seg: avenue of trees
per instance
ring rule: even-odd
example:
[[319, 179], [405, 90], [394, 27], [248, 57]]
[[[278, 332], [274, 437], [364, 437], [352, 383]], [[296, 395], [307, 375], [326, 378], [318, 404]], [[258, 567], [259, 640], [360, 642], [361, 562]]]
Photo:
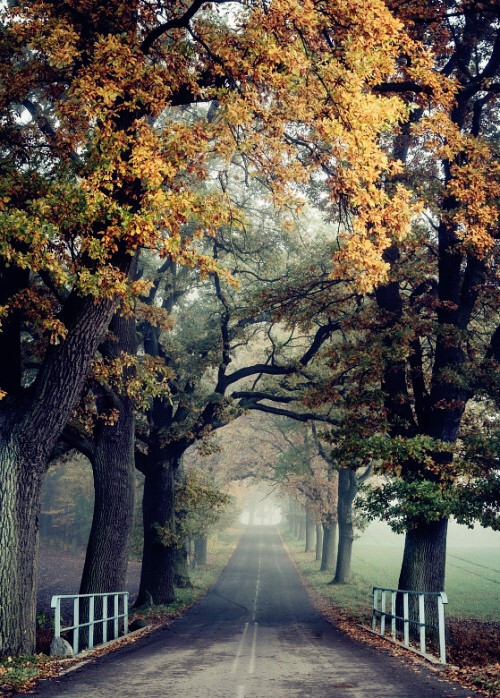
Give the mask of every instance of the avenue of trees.
[[[459, 0], [440, 2], [248, 0], [244, 2], [177, 0], [167, 4], [150, 0], [12, 0], [0, 9], [0, 530], [0, 654], [32, 653], [35, 640], [36, 584], [35, 567], [42, 482], [51, 460], [74, 448], [91, 461], [96, 502], [80, 591], [97, 592], [123, 587], [132, 533], [136, 469], [144, 475], [144, 542], [139, 603], [170, 603], [193, 521], [186, 515], [198, 494], [205, 503], [201, 519], [225, 503], [211, 483], [184, 471], [182, 460], [189, 447], [214, 448], [212, 433], [249, 409], [314, 425], [292, 438], [288, 427], [281, 434], [300, 455], [301, 471], [287, 473], [286, 449], [278, 476], [303, 488], [326, 532], [338, 517], [341, 542], [335, 580], [344, 582], [349, 570], [341, 568], [352, 544], [352, 503], [359, 487], [373, 471], [378, 477], [363, 493], [365, 514], [384, 518], [407, 535], [399, 588], [443, 589], [447, 519], [499, 527], [498, 416], [500, 337], [496, 251], [499, 184], [497, 115], [500, 16], [496, 2]], [[314, 495], [314, 477], [339, 499]]]

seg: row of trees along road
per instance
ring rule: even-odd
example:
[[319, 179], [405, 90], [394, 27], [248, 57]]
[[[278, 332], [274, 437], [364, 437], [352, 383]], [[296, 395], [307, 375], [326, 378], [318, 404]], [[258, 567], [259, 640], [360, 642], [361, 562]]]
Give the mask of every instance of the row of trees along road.
[[[446, 109], [430, 110], [418, 86], [392, 84], [379, 87], [380, 92], [410, 90], [411, 110], [396, 136], [387, 139], [387, 149], [405, 164], [404, 170], [387, 183], [388, 188], [402, 182], [423, 200], [423, 211], [410, 236], [387, 246], [382, 254], [389, 276], [371, 293], [360, 295], [356, 277], [338, 286], [318, 258], [285, 279], [280, 293], [267, 293], [262, 305], [288, 323], [307, 329], [319, 316], [346, 315], [316, 374], [304, 373], [301, 398], [308, 408], [326, 406], [339, 422], [328, 436], [334, 445], [332, 456], [339, 467], [373, 467], [387, 478], [365, 494], [367, 514], [387, 519], [397, 531], [407, 531], [399, 588], [433, 590], [443, 589], [447, 522], [451, 514], [465, 524], [477, 519], [498, 528], [498, 363], [500, 356], [497, 268], [495, 263], [498, 184], [497, 133], [495, 126], [498, 66], [500, 57], [498, 11], [488, 4], [446, 3], [423, 10], [418, 3], [408, 3], [403, 10], [394, 5], [394, 12], [404, 20], [411, 32], [433, 50], [436, 72], [453, 82], [454, 98]], [[269, 385], [259, 396], [240, 393], [255, 408], [260, 400], [294, 401], [298, 385]], [[432, 136], [427, 130], [429, 121], [442, 125]], [[348, 210], [343, 225], [351, 225]]]
[[[492, 106], [499, 55], [497, 6], [456, 2], [422, 11], [410, 2], [398, 21], [383, 3], [257, 2], [174, 2], [166, 9], [156, 2], [30, 2], [9, 2], [1, 9], [1, 194], [0, 301], [2, 309], [0, 435], [0, 630], [2, 655], [34, 650], [37, 527], [42, 479], [52, 455], [71, 444], [89, 455], [94, 469], [96, 503], [82, 590], [121, 585], [131, 523], [134, 462], [146, 475], [144, 502], [145, 542], [140, 594], [158, 603], [173, 598], [174, 485], [182, 453], [192, 443], [231, 417], [226, 398], [235, 384], [251, 375], [289, 376], [307, 368], [328, 338], [339, 334], [312, 373], [276, 387], [274, 398], [289, 401], [291, 389], [331, 429], [338, 464], [353, 467], [353, 458], [372, 461], [393, 474], [403, 474], [404, 487], [431, 492], [437, 522], [410, 516], [405, 570], [420, 568], [425, 587], [437, 583], [419, 549], [443, 540], [448, 509], [435, 505], [460, 488], [452, 448], [467, 401], [478, 391], [488, 391], [498, 350], [490, 291], [494, 186]], [[344, 233], [337, 249], [323, 248], [321, 264], [298, 264], [270, 278], [254, 263], [233, 262], [231, 271], [265, 285], [273, 277], [277, 291], [266, 291], [260, 306], [233, 316], [240, 301], [224, 280], [224, 258], [237, 259], [241, 238], [250, 253], [259, 220], [250, 228], [239, 209], [234, 182], [257, 183], [251, 197], [259, 210], [267, 199], [290, 228], [298, 200], [308, 196], [325, 220], [339, 225]], [[265, 361], [229, 369], [239, 336], [270, 315], [306, 334], [298, 346], [267, 333], [271, 348]], [[215, 304], [190, 350], [176, 351], [182, 328], [162, 337], [170, 322], [165, 312], [184, 308], [192, 319], [202, 295]], [[467, 330], [480, 322], [484, 358], [468, 359]], [[430, 225], [410, 231], [418, 200], [424, 200]], [[468, 475], [491, 485], [486, 457]], [[246, 406], [267, 407], [255, 382]], [[356, 436], [371, 448], [353, 454]], [[282, 349], [294, 349], [292, 364], [281, 359]], [[286, 245], [281, 241], [275, 261], [287, 258]], [[433, 371], [428, 392], [424, 384], [427, 367]], [[186, 290], [178, 286], [184, 273], [190, 279]], [[468, 352], [481, 357], [481, 341]], [[414, 382], [407, 389], [406, 361]], [[408, 322], [412, 315], [429, 330]], [[378, 442], [361, 436], [383, 434]]]

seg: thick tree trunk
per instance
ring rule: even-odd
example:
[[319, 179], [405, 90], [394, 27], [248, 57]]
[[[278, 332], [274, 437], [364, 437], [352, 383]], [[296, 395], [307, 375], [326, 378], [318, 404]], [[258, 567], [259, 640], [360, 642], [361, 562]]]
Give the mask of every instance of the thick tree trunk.
[[301, 515], [298, 519], [297, 534], [297, 539], [301, 541], [306, 539], [305, 538], [305, 515]]
[[317, 523], [316, 526], [316, 536], [315, 557], [316, 561], [320, 561], [322, 557], [323, 539], [323, 527], [321, 523]]
[[174, 582], [174, 586], [178, 588], [189, 588], [193, 587], [189, 574], [187, 543], [177, 544], [175, 551], [175, 563]]
[[99, 301], [70, 297], [62, 314], [69, 334], [61, 344], [50, 347], [30, 393], [29, 405], [21, 395], [18, 411], [9, 395], [0, 407], [0, 593], [0, 655], [10, 655], [35, 652], [36, 580], [36, 555], [43, 474], [47, 469], [49, 457], [67, 422], [77, 400], [99, 341], [108, 326], [114, 305], [113, 301]]
[[93, 520], [87, 548], [80, 589], [81, 594], [125, 590], [129, 550], [129, 545], [133, 522], [135, 487], [133, 409], [131, 403], [126, 410], [127, 414], [121, 413], [117, 423], [113, 426], [103, 425], [97, 438], [95, 459], [93, 464], [95, 499]]
[[0, 537], [0, 655], [32, 654], [35, 646], [36, 610], [36, 554], [42, 478], [40, 471], [31, 471], [31, 463], [22, 463], [16, 443], [3, 443], [0, 451], [0, 510], [1, 514]]
[[[402, 566], [398, 584], [398, 588], [403, 590], [436, 592], [444, 591], [445, 579], [446, 544], [448, 520], [442, 519], [436, 522], [422, 523], [406, 532]], [[437, 627], [438, 623], [437, 610], [437, 604], [433, 598], [425, 603], [425, 611], [426, 623]], [[410, 619], [418, 621], [417, 597], [409, 596], [409, 611]], [[403, 616], [402, 598], [398, 596], [397, 615]], [[411, 634], [416, 637], [418, 633], [418, 627], [415, 623], [410, 625]]]
[[337, 525], [336, 518], [331, 513], [323, 519], [323, 540], [321, 560], [320, 571], [326, 571], [334, 568], [336, 559], [336, 547]]
[[354, 537], [354, 532], [352, 522], [339, 522], [339, 540], [335, 576], [332, 583], [335, 584], [346, 584], [349, 580], [351, 567], [352, 549]]
[[195, 560], [197, 566], [205, 566], [207, 563], [208, 555], [207, 557], [208, 540], [207, 536], [200, 536], [195, 539]]
[[355, 472], [348, 469], [339, 469], [339, 476], [338, 503], [338, 520], [339, 538], [335, 576], [331, 583], [336, 584], [346, 584], [349, 580], [351, 566], [352, 548], [354, 537], [354, 530], [352, 520], [352, 507], [357, 492], [358, 486]]
[[[116, 396], [119, 401], [119, 412], [115, 424], [109, 425], [100, 420], [95, 435], [95, 450], [92, 464], [93, 468], [95, 497], [94, 513], [80, 589], [81, 594], [125, 590], [130, 538], [133, 526], [135, 489], [135, 428], [134, 407], [132, 399], [124, 393]], [[135, 318], [115, 315], [110, 325], [112, 338], [105, 342], [102, 350], [105, 357], [118, 360], [123, 353], [135, 355], [137, 346]], [[98, 407], [103, 410], [116, 406], [104, 396], [98, 400]], [[131, 376], [133, 369], [123, 368], [124, 380]]]
[[402, 566], [400, 574], [398, 588], [407, 590], [428, 591], [443, 591], [445, 580], [446, 540], [448, 520], [442, 519], [436, 522], [423, 523], [407, 531], [405, 541]]
[[309, 507], [306, 507], [306, 515], [305, 524], [306, 528], [305, 533], [305, 552], [312, 552], [315, 548], [315, 543], [314, 539], [315, 533], [315, 526], [313, 517], [313, 513]]
[[148, 466], [145, 476], [143, 502], [144, 544], [139, 594], [134, 606], [170, 604], [175, 600], [174, 581], [176, 558], [175, 505], [175, 472], [179, 464], [178, 458], [172, 456], [171, 459], [156, 457], [152, 453], [148, 458]]

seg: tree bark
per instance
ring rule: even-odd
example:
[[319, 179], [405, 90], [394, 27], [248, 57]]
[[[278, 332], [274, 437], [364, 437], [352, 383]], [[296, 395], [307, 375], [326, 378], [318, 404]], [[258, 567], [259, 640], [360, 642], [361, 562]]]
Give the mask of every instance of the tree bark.
[[93, 464], [95, 499], [94, 512], [80, 588], [81, 594], [125, 590], [130, 538], [133, 524], [135, 486], [133, 448], [133, 413], [126, 415], [120, 415], [118, 423], [112, 426], [103, 425], [96, 446], [96, 455]]
[[422, 524], [408, 531], [406, 535], [402, 566], [400, 574], [398, 588], [407, 590], [430, 591], [443, 591], [445, 578], [446, 544], [447, 527], [448, 523], [447, 519], [442, 519], [436, 522]]
[[[448, 519], [442, 519], [436, 522], [420, 524], [406, 533], [402, 565], [397, 589], [413, 591], [427, 591], [431, 592], [444, 591], [445, 587], [445, 576], [446, 546]], [[436, 599], [426, 600], [425, 607], [426, 623], [437, 627], [438, 623]], [[417, 621], [419, 613], [417, 601], [417, 597], [409, 596], [409, 618]], [[398, 595], [398, 603], [397, 612], [398, 616], [403, 616], [402, 596]], [[411, 635], [418, 636], [418, 626], [410, 624]]]
[[336, 518], [333, 514], [329, 514], [323, 518], [323, 540], [321, 560], [320, 571], [326, 571], [334, 568], [336, 560], [336, 548], [337, 526], [337, 522]]
[[315, 531], [315, 526], [312, 512], [309, 506], [306, 506], [305, 533], [305, 552], [312, 552], [315, 548], [315, 543], [314, 539]]
[[16, 443], [3, 443], [0, 452], [0, 589], [1, 594], [0, 615], [0, 654], [4, 656], [33, 653], [35, 645], [36, 611], [36, 567], [35, 562], [38, 537], [38, 518], [40, 507], [42, 477], [40, 471], [31, 472], [29, 463], [22, 462]]
[[305, 515], [301, 514], [298, 518], [297, 533], [297, 539], [300, 540], [305, 540]]
[[114, 309], [114, 300], [98, 300], [73, 296], [67, 301], [63, 315], [68, 332], [66, 340], [49, 348], [34, 384], [28, 391], [22, 391], [17, 401], [10, 396], [3, 401], [0, 410], [0, 473], [2, 486], [0, 491], [0, 623], [1, 643], [0, 654], [9, 655], [33, 653], [35, 648], [36, 584], [36, 556], [43, 475], [48, 466], [49, 457], [69, 418], [80, 393], [98, 344], [108, 325]]
[[186, 542], [177, 545], [175, 551], [175, 563], [174, 582], [174, 586], [178, 588], [190, 588], [193, 586], [189, 576], [189, 572], [187, 546]]
[[175, 476], [179, 463], [179, 458], [173, 454], [160, 456], [158, 449], [151, 449], [145, 474], [143, 505], [144, 543], [139, 594], [134, 606], [138, 607], [149, 605], [162, 605], [172, 603], [175, 599], [174, 581], [177, 547], [175, 517]]
[[206, 566], [208, 558], [207, 554], [208, 542], [208, 536], [200, 536], [195, 539], [195, 560], [197, 566]]
[[338, 518], [339, 538], [335, 576], [331, 583], [336, 584], [346, 584], [349, 580], [351, 566], [352, 548], [354, 537], [354, 530], [352, 520], [352, 506], [357, 492], [358, 486], [355, 472], [349, 469], [341, 468], [339, 472], [338, 507]]
[[[80, 588], [82, 594], [125, 590], [130, 540], [133, 526], [135, 489], [135, 461], [134, 456], [135, 440], [133, 400], [123, 393], [119, 398], [119, 412], [116, 422], [111, 426], [100, 420], [95, 436], [95, 453], [92, 464], [93, 468], [95, 499], [92, 525], [88, 543]], [[135, 354], [137, 344], [134, 318], [116, 315], [109, 326], [114, 338], [106, 343], [105, 354], [117, 359], [121, 353]], [[103, 409], [110, 406], [104, 398], [98, 402]], [[131, 371], [124, 369], [124, 380]]]
[[316, 561], [320, 561], [322, 556], [323, 540], [323, 527], [321, 523], [317, 523], [316, 526], [316, 536], [315, 557]]

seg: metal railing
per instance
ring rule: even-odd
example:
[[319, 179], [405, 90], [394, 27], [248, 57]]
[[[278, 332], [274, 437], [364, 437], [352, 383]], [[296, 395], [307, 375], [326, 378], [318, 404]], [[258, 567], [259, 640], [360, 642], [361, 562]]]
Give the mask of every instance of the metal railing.
[[[57, 639], [64, 633], [72, 633], [72, 644], [74, 656], [78, 654], [80, 647], [81, 629], [88, 629], [85, 633], [85, 642], [86, 648], [91, 649], [95, 646], [96, 630], [97, 626], [99, 637], [98, 645], [106, 642], [111, 639], [116, 639], [120, 634], [124, 636], [128, 634], [128, 602], [129, 592], [112, 592], [108, 593], [74, 595], [56, 595], [52, 597], [51, 607], [55, 609], [54, 620], [54, 635]], [[72, 613], [72, 625], [62, 626], [61, 602], [65, 604], [64, 613]], [[80, 608], [84, 608], [86, 620], [80, 620]], [[96, 599], [97, 599], [100, 612], [96, 618]], [[123, 608], [120, 613], [120, 604]]]
[[[406, 590], [398, 590], [373, 587], [373, 597], [372, 630], [385, 637], [387, 621], [389, 621], [392, 638], [396, 643], [402, 635], [402, 644], [410, 648], [410, 635], [418, 635], [421, 653], [427, 656], [426, 647], [426, 629], [431, 630], [433, 635], [437, 635], [439, 647], [439, 657], [441, 663], [446, 664], [446, 651], [444, 605], [449, 602], [444, 592], [422, 592]], [[437, 624], [426, 622], [426, 610], [434, 600], [437, 605], [437, 614], [432, 613], [433, 616], [437, 615]], [[397, 615], [398, 601], [399, 594], [399, 606], [402, 610], [402, 615]], [[390, 598], [390, 611], [387, 607], [387, 603]], [[377, 625], [380, 620], [380, 631], [377, 631]], [[410, 614], [410, 598], [412, 611]]]

